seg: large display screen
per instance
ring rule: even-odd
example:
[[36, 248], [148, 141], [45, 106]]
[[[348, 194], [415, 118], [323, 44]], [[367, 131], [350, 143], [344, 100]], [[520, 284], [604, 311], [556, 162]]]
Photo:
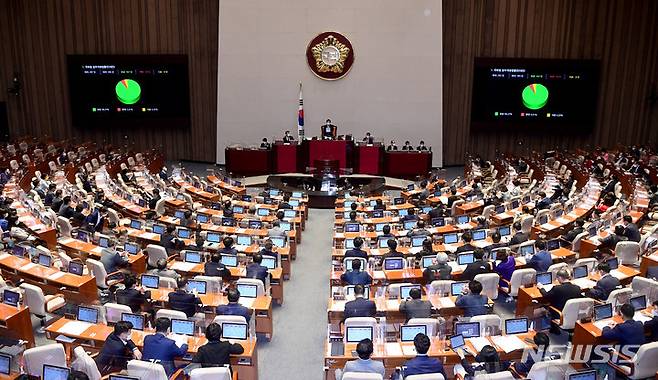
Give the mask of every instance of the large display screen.
[[188, 60], [186, 55], [68, 55], [68, 66], [70, 101], [74, 126], [86, 128], [98, 126], [128, 126], [189, 127], [190, 117], [188, 71]]
[[514, 59], [510, 58], [476, 58], [474, 68], [471, 119], [471, 126], [479, 130], [513, 128], [522, 128], [532, 130], [559, 129], [579, 132], [588, 131], [594, 126], [598, 95], [599, 61], [583, 60]]

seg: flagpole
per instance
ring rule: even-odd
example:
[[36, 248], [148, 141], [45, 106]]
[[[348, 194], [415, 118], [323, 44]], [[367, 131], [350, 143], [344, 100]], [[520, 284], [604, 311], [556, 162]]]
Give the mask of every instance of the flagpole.
[[299, 95], [298, 118], [298, 141], [300, 141], [304, 140], [304, 119], [303, 102], [302, 83], [300, 80], [299, 85]]

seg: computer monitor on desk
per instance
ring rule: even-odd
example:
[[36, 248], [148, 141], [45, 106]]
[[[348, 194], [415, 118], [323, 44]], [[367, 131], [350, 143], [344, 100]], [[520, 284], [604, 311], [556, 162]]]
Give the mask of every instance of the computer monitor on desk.
[[178, 319], [171, 319], [171, 331], [175, 334], [193, 336], [194, 334], [195, 326], [195, 322], [186, 320]]
[[56, 366], [47, 364], [43, 364], [43, 373], [42, 380], [67, 380], [70, 372], [69, 368]]
[[224, 339], [239, 340], [246, 340], [248, 336], [248, 325], [243, 323], [237, 323], [223, 322], [222, 325], [222, 336]]
[[83, 275], [83, 273], [84, 267], [82, 263], [74, 261], [70, 261], [72, 262], [69, 262], [68, 271], [69, 273], [74, 274], [79, 276]]
[[21, 295], [17, 292], [11, 291], [12, 290], [5, 289], [3, 293], [3, 303], [4, 303], [11, 306], [17, 307], [19, 302], [20, 296]]
[[455, 282], [451, 284], [451, 295], [454, 296], [458, 296], [462, 294], [464, 288], [468, 287], [468, 282], [466, 281], [461, 281], [459, 282]]
[[0, 374], [9, 375], [11, 370], [11, 356], [6, 354], [0, 354]]
[[421, 285], [419, 284], [415, 284], [411, 285], [406, 285], [400, 286], [399, 293], [399, 295], [401, 299], [405, 299], [410, 297], [410, 292], [412, 289], [416, 289], [421, 290]]
[[528, 332], [528, 318], [514, 318], [510, 319], [505, 319], [505, 331], [506, 335], [523, 334]]
[[385, 270], [400, 270], [404, 268], [404, 258], [399, 257], [401, 258], [393, 257], [395, 258], [388, 258], [384, 259], [384, 263], [383, 268]]
[[159, 288], [159, 276], [155, 275], [151, 275], [143, 274], [141, 277], [141, 282], [142, 286], [147, 287], [145, 288], [155, 289]]
[[577, 373], [572, 373], [568, 375], [568, 380], [596, 380], [597, 378], [597, 370], [584, 370], [586, 371], [575, 372]]
[[481, 333], [480, 332], [480, 326], [479, 322], [457, 322], [455, 325], [455, 334], [459, 334], [466, 338], [472, 338], [479, 337]]
[[611, 302], [606, 304], [594, 306], [594, 321], [599, 321], [605, 319], [612, 318], [613, 314], [613, 310]]
[[373, 326], [350, 326], [346, 328], [346, 343], [357, 343], [364, 339], [373, 339]]
[[427, 325], [400, 325], [400, 338], [401, 342], [413, 342], [415, 338], [418, 334], [422, 334], [427, 335]]
[[122, 322], [123, 321], [131, 322], [133, 326], [133, 329], [140, 330], [140, 331], [144, 329], [144, 323], [145, 319], [144, 315], [139, 314], [127, 313], [122, 313], [121, 318]]

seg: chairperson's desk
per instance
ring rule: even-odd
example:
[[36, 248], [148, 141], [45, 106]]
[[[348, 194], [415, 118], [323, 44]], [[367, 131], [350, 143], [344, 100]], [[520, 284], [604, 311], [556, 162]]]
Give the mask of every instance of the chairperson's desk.
[[[87, 329], [77, 321], [62, 318], [49, 325], [46, 329], [46, 336], [50, 339], [54, 340], [61, 335], [75, 340], [70, 343], [63, 344], [73, 346], [81, 345], [88, 348], [96, 350], [101, 350], [104, 342], [108, 336], [112, 333], [113, 327], [101, 324], [88, 324]], [[231, 365], [238, 373], [239, 379], [254, 380], [258, 380], [258, 367], [257, 346], [255, 340], [242, 340], [234, 342], [241, 344], [244, 349], [244, 353], [239, 355], [231, 355]], [[196, 353], [199, 347], [203, 345], [207, 342], [205, 336], [196, 336], [188, 338], [188, 352], [192, 354]], [[143, 343], [145, 335], [151, 335], [155, 331], [139, 331], [133, 329], [131, 338], [138, 347], [143, 348]], [[77, 324], [83, 328], [71, 328]]]
[[0, 302], [0, 336], [6, 337], [12, 339], [18, 339], [26, 341], [28, 348], [34, 347], [35, 343], [29, 309], [24, 306], [14, 307]]

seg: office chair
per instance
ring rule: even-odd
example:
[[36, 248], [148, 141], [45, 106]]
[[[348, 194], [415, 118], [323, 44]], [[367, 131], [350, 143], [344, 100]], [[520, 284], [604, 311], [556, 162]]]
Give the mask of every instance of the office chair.
[[626, 360], [628, 365], [621, 365], [615, 362], [609, 361], [608, 364], [618, 372], [632, 380], [649, 378], [653, 378], [658, 371], [658, 342], [643, 344], [633, 357], [628, 357], [621, 353], [617, 352], [621, 360]]
[[210, 367], [208, 368], [198, 368], [191, 371], [189, 375], [189, 380], [236, 380], [238, 379], [236, 371], [231, 377], [231, 373], [228, 367]]
[[58, 343], [53, 343], [28, 349], [23, 352], [23, 358], [25, 369], [28, 375], [38, 377], [36, 378], [41, 378], [43, 371], [43, 365], [48, 364], [63, 367], [67, 367], [65, 350], [63, 345]]
[[493, 273], [486, 273], [484, 274], [479, 274], [474, 277], [474, 281], [479, 281], [482, 285], [483, 289], [482, 293], [492, 300], [498, 299], [498, 290], [500, 278], [499, 274]]

